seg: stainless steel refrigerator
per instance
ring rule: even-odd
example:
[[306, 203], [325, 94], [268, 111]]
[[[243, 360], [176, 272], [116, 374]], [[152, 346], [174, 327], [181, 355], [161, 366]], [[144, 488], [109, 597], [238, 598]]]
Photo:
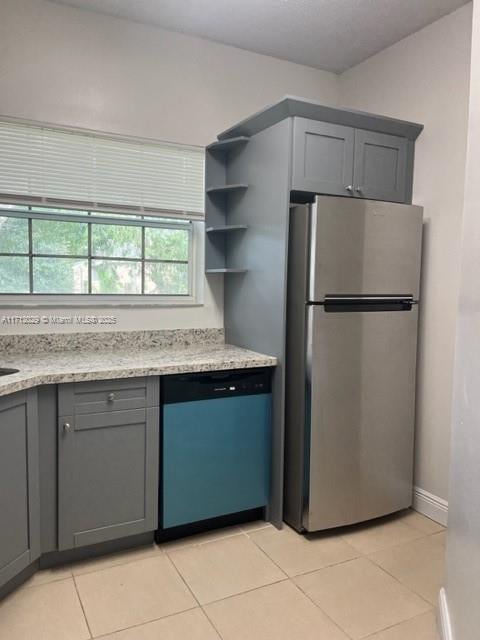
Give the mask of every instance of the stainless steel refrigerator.
[[287, 312], [286, 399], [285, 520], [299, 531], [316, 531], [364, 521], [409, 507], [412, 501], [417, 335], [423, 211], [421, 207], [358, 199], [321, 196], [311, 205], [292, 205], [290, 213]]

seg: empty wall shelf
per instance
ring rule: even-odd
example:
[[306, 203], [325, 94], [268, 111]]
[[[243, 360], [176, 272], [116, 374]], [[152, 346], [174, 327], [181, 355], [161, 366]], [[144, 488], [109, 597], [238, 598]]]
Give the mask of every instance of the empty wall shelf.
[[223, 153], [242, 146], [248, 142], [250, 138], [246, 136], [240, 136], [228, 139], [214, 142], [207, 146], [206, 149], [209, 152], [219, 152]]
[[242, 230], [246, 230], [248, 225], [225, 225], [223, 226], [215, 226], [207, 227], [205, 231], [209, 234], [223, 233], [227, 233]]
[[231, 184], [227, 185], [212, 186], [206, 189], [206, 193], [210, 195], [215, 194], [230, 193], [238, 191], [246, 190], [249, 186], [246, 184]]
[[248, 270], [244, 269], [228, 268], [219, 268], [217, 269], [206, 269], [205, 272], [206, 274], [223, 273], [223, 274], [230, 273], [244, 273]]

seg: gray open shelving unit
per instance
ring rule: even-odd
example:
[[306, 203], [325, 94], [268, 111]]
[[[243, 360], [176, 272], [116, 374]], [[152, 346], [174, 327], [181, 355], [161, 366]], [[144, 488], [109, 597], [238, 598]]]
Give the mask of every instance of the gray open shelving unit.
[[206, 147], [206, 172], [205, 251], [205, 274], [241, 274], [247, 272], [247, 265], [238, 263], [233, 257], [236, 246], [244, 241], [243, 237], [247, 231], [248, 227], [239, 217], [244, 194], [248, 189], [248, 183], [239, 181], [231, 174], [231, 168], [244, 151], [250, 139], [245, 136], [239, 136], [227, 140], [217, 141]]

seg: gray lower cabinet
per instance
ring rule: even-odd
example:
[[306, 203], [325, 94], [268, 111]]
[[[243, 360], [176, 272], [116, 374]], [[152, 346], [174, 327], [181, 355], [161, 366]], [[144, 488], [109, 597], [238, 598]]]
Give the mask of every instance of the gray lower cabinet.
[[[159, 417], [158, 396], [158, 379], [151, 379], [146, 385], [156, 384], [157, 390], [153, 395], [157, 406], [139, 407], [138, 385], [132, 393], [126, 391], [125, 381], [100, 382], [96, 391], [94, 383], [77, 384], [73, 391], [70, 385], [63, 385], [59, 390], [59, 407], [68, 407], [67, 394], [71, 402], [72, 413], [58, 418], [58, 538], [59, 550], [65, 550], [155, 530], [158, 522]], [[137, 408], [84, 413], [85, 402], [101, 403], [104, 392], [114, 395], [114, 404], [118, 395], [123, 404], [130, 402]], [[75, 412], [82, 389], [87, 394], [82, 397], [82, 410]], [[146, 398], [150, 391], [144, 389]], [[126, 397], [131, 395], [136, 399]]]
[[395, 202], [407, 202], [406, 190], [408, 149], [408, 139], [381, 133], [362, 130], [355, 130], [354, 179], [355, 196], [357, 197]]
[[354, 128], [295, 117], [294, 122], [292, 182], [292, 190], [347, 196], [353, 194], [353, 165], [355, 132]]
[[0, 587], [6, 583], [40, 556], [40, 512], [37, 395], [35, 389], [0, 398], [0, 512], [1, 516], [0, 537]]

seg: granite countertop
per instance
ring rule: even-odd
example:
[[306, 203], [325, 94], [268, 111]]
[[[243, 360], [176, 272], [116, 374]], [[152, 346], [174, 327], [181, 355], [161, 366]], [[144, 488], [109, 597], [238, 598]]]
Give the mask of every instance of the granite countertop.
[[83, 381], [195, 372], [275, 366], [277, 362], [276, 358], [223, 343], [216, 343], [200, 345], [197, 343], [185, 346], [174, 345], [162, 347], [130, 348], [123, 346], [115, 349], [43, 352], [33, 354], [26, 352], [3, 352], [0, 358], [0, 366], [19, 369], [18, 373], [0, 377], [0, 396], [41, 385]]

